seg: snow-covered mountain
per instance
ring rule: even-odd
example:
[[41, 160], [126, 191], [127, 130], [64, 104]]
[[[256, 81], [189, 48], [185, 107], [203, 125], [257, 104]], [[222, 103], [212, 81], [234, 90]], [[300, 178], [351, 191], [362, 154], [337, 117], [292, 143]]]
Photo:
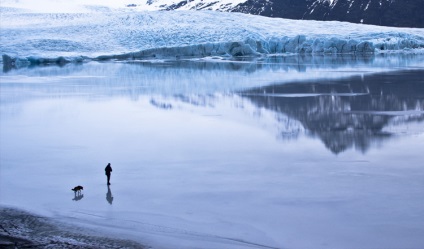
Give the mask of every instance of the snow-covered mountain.
[[245, 3], [247, 0], [147, 0], [146, 2], [142, 1], [136, 1], [132, 4], [126, 5], [129, 7], [140, 7], [149, 10], [153, 9], [154, 10], [208, 10], [231, 11], [240, 4]]
[[271, 17], [278, 17], [294, 19], [325, 20], [334, 20], [387, 26], [408, 27], [424, 27], [424, 15], [421, 14], [424, 7], [424, 0], [233, 0], [147, 0], [147, 2], [134, 0], [132, 4], [127, 5], [131, 7], [137, 7], [145, 9], [166, 10], [214, 10], [246, 13], [266, 16]]
[[[71, 11], [76, 5], [90, 5], [92, 11], [94, 4], [104, 12], [104, 6], [108, 6], [114, 9], [119, 8], [130, 10], [145, 11], [164, 10], [162, 11], [177, 10], [211, 10], [225, 12], [239, 12], [270, 17], [277, 17], [301, 20], [330, 20], [387, 26], [402, 27], [413, 27], [424, 28], [424, 16], [421, 11], [424, 9], [424, 0], [49, 0], [47, 5], [43, 3], [47, 0], [36, 1], [30, 0], [1, 0], [1, 6], [20, 5], [18, 7], [27, 6], [31, 9], [36, 9], [46, 12], [57, 12], [58, 9], [63, 9], [67, 12]], [[82, 10], [74, 9], [77, 12]]]
[[424, 16], [422, 12], [424, 8], [424, 0], [309, 0], [308, 3], [308, 8], [304, 15], [304, 19], [329, 20], [349, 21], [350, 22], [371, 24], [388, 26], [409, 27], [424, 27]]

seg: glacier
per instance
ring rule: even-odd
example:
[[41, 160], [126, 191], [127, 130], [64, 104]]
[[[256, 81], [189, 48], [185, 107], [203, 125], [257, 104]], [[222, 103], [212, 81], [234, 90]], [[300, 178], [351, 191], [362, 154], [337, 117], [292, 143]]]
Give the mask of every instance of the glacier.
[[251, 56], [263, 56], [279, 54], [361, 54], [390, 53], [422, 53], [424, 49], [424, 29], [383, 27], [333, 21], [329, 22], [280, 19], [242, 14], [210, 11], [142, 11], [125, 8], [102, 7], [98, 5], [85, 5], [80, 8], [59, 9], [56, 14], [49, 10], [31, 9], [2, 4], [1, 9], [2, 28], [0, 34], [2, 38], [0, 49], [3, 64], [13, 67], [21, 67], [40, 64], [60, 64], [93, 60], [153, 60], [213, 57], [220, 58]]

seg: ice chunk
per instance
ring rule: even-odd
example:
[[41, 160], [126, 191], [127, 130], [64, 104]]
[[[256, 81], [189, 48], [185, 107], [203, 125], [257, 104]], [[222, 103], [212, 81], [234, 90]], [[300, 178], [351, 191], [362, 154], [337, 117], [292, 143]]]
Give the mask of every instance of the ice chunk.
[[2, 54], [3, 66], [4, 70], [7, 71], [14, 68], [19, 68], [31, 66], [36, 65], [47, 65], [51, 64], [60, 65], [64, 65], [68, 63], [80, 63], [89, 58], [79, 57], [65, 57], [61, 56], [53, 58], [46, 58], [33, 56], [25, 57], [12, 57], [8, 55], [4, 54], [3, 56]]

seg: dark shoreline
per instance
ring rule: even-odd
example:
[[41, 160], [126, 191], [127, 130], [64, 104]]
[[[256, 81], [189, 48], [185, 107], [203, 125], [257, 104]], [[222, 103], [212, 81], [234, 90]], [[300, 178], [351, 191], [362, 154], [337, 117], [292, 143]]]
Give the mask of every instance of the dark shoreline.
[[107, 249], [112, 248], [126, 248], [145, 249], [150, 248], [136, 242], [122, 239], [118, 239], [95, 234], [91, 232], [82, 231], [77, 228], [54, 221], [50, 218], [38, 216], [22, 210], [6, 207], [0, 207], [0, 249], [31, 248], [60, 248], [64, 249], [73, 248], [87, 248], [98, 249], [103, 248]]

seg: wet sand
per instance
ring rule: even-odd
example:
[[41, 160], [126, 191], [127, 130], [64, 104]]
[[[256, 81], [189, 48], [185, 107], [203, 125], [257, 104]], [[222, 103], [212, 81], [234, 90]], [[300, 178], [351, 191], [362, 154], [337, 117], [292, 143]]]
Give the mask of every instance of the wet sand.
[[42, 217], [20, 210], [4, 207], [0, 207], [0, 248], [10, 249], [21, 248], [61, 248], [65, 249], [70, 248], [137, 248], [143, 249], [150, 248], [132, 241], [117, 239], [99, 235], [92, 231], [82, 231], [78, 228], [63, 224], [50, 218]]

